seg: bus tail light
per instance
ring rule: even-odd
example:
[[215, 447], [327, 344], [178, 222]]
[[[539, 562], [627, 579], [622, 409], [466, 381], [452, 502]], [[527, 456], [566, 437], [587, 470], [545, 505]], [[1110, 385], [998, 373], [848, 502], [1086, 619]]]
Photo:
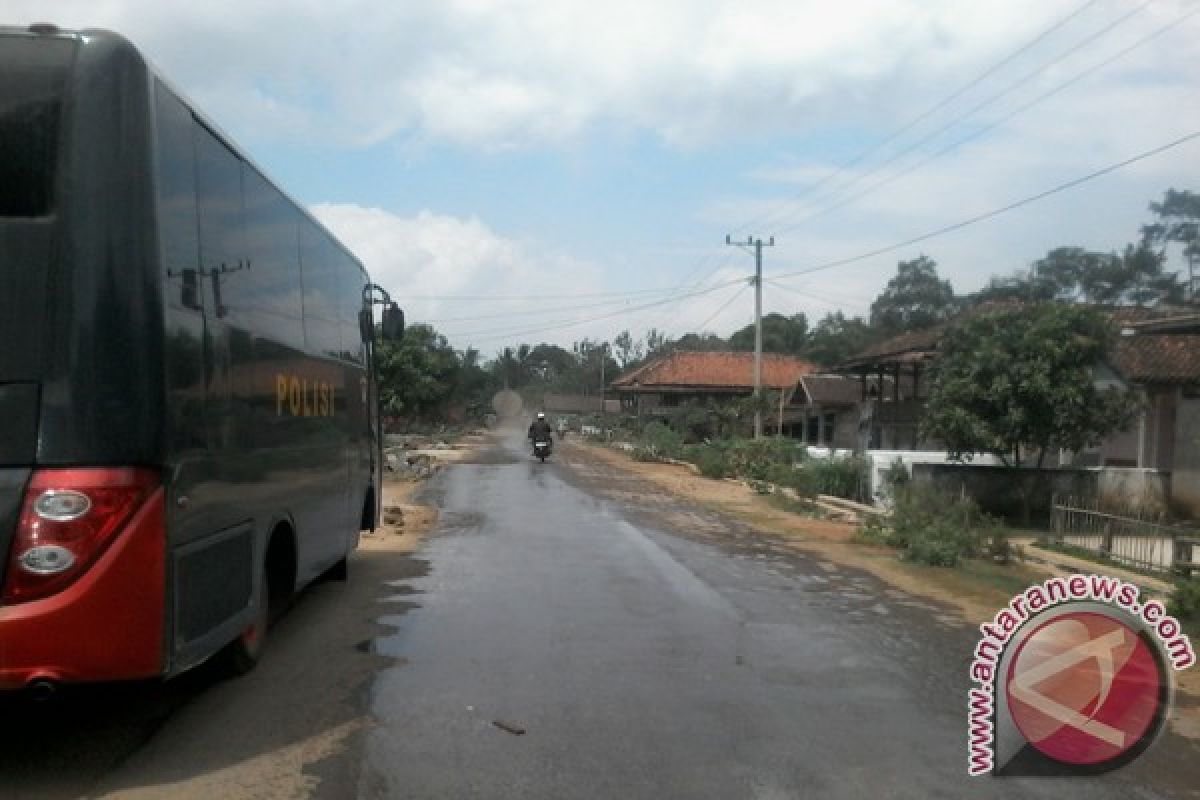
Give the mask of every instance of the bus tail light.
[[151, 470], [136, 468], [40, 469], [34, 473], [25, 495], [3, 587], [3, 604], [14, 604], [42, 598], [62, 590], [76, 580], [98, 559], [159, 484], [159, 475]]

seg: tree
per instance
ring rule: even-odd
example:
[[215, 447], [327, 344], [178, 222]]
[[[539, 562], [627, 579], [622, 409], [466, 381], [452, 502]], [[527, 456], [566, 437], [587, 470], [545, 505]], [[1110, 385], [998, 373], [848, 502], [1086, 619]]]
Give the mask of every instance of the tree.
[[453, 397], [462, 403], [469, 415], [480, 416], [490, 411], [490, 401], [497, 387], [494, 377], [479, 362], [480, 352], [473, 348], [469, 348], [459, 354], [459, 367]]
[[671, 340], [664, 331], [660, 331], [656, 328], [651, 328], [647, 332], [644, 338], [645, 346], [645, 358], [651, 359], [664, 354], [670, 351]]
[[1040, 468], [1048, 451], [1058, 448], [1074, 451], [1099, 444], [1108, 434], [1128, 428], [1137, 406], [1131, 391], [1115, 388], [1099, 389], [1094, 382], [1093, 369], [1105, 359], [1115, 335], [1106, 317], [1082, 306], [1047, 304], [1037, 306], [982, 314], [952, 326], [942, 338], [931, 374], [931, 389], [922, 427], [923, 434], [941, 441], [955, 459], [982, 453], [994, 454], [1009, 466], [1018, 466], [1033, 452]]
[[552, 386], [574, 382], [578, 369], [578, 363], [575, 354], [557, 345], [542, 343], [530, 348], [526, 361], [528, 365], [530, 377], [538, 379], [544, 384]]
[[[1063, 300], [1096, 304], [1149, 306], [1180, 303], [1193, 298], [1200, 262], [1200, 194], [1168, 189], [1161, 203], [1150, 203], [1150, 209], [1156, 218], [1155, 222], [1142, 226], [1140, 241], [1125, 247], [1121, 252], [1101, 253], [1078, 247], [1059, 247], [1050, 251], [1026, 272], [1019, 271], [1010, 276], [993, 279], [987, 287], [970, 298], [972, 303], [1013, 299], [1028, 302]], [[1188, 266], [1187, 282], [1182, 281], [1178, 273], [1166, 269], [1168, 250], [1177, 244]]]
[[1142, 227], [1143, 242], [1149, 247], [1155, 248], [1165, 257], [1168, 245], [1179, 244], [1188, 267], [1189, 282], [1186, 288], [1189, 299], [1194, 298], [1197, 272], [1200, 267], [1200, 194], [1168, 188], [1161, 203], [1151, 203], [1150, 211], [1157, 217], [1157, 221]]
[[675, 351], [721, 352], [730, 350], [728, 343], [718, 335], [711, 333], [687, 333], [671, 344], [671, 349]]
[[1088, 251], [1081, 247], [1065, 246], [1050, 250], [1045, 257], [1033, 263], [1028, 271], [1016, 271], [1011, 276], [993, 277], [986, 287], [968, 298], [968, 302], [973, 305], [989, 302], [1018, 301], [1028, 303], [1047, 302], [1055, 300], [1072, 301], [1086, 300], [1083, 285], [1088, 276], [1104, 272], [1110, 255]]
[[585, 339], [575, 343], [573, 347], [579, 366], [579, 385], [574, 389], [586, 393], [599, 392], [601, 387], [616, 378], [619, 373], [619, 367], [610, 354], [611, 347], [608, 342], [602, 342]]
[[957, 308], [954, 291], [949, 281], [939, 279], [935, 261], [924, 255], [914, 260], [899, 262], [897, 272], [871, 306], [870, 324], [883, 336], [891, 336], [901, 333], [930, 327], [949, 318]]
[[643, 344], [641, 340], [634, 340], [632, 336], [628, 330], [624, 330], [613, 339], [613, 348], [622, 371], [641, 359], [643, 350]]
[[[796, 313], [789, 317], [778, 313], [769, 313], [762, 318], [762, 330], [763, 352], [799, 355], [805, 351], [808, 338], [808, 324], [806, 316], [802, 313]], [[731, 335], [729, 339], [729, 349], [736, 351], [753, 351], [755, 347], [755, 326], [750, 324]]]
[[1143, 306], [1178, 303], [1185, 301], [1186, 287], [1180, 283], [1178, 274], [1164, 272], [1165, 253], [1155, 250], [1145, 241], [1137, 244], [1128, 244], [1119, 257], [1120, 269], [1126, 285], [1118, 298], [1119, 303]]
[[444, 337], [427, 324], [415, 324], [407, 327], [399, 342], [380, 342], [377, 353], [381, 404], [385, 414], [415, 418], [429, 418], [440, 414], [451, 399], [458, 384], [460, 365], [459, 357]]
[[865, 349], [871, 340], [871, 332], [864, 320], [860, 317], [847, 318], [841, 311], [826, 314], [817, 324], [810, 335], [807, 356], [819, 365], [832, 366], [847, 360]]

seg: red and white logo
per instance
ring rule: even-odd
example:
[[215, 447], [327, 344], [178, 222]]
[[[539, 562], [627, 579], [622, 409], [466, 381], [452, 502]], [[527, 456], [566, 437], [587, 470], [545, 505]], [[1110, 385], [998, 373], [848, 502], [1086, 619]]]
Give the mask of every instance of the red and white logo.
[[1145, 638], [1113, 615], [1091, 611], [1067, 612], [1043, 623], [1021, 641], [1011, 661], [1003, 684], [1012, 720], [1028, 743], [1046, 756], [1066, 765], [1095, 766], [1121, 758], [1153, 735], [1164, 710], [1168, 675]]

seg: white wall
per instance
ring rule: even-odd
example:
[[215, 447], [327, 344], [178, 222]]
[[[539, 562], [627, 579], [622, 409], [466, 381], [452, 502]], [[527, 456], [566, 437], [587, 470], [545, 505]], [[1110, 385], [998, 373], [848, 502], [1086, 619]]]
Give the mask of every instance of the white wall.
[[[874, 504], [885, 507], [890, 504], [890, 498], [882, 497], [884, 486], [883, 473], [891, 467], [897, 460], [901, 462], [911, 477], [913, 464], [939, 464], [960, 463], [951, 459], [946, 451], [882, 450], [867, 450], [865, 455], [869, 463], [869, 479], [870, 493]], [[847, 458], [853, 455], [853, 451], [840, 449], [832, 451], [828, 448], [807, 447], [808, 455], [813, 458]], [[995, 456], [981, 455], [964, 463], [991, 466], [1003, 465]]]

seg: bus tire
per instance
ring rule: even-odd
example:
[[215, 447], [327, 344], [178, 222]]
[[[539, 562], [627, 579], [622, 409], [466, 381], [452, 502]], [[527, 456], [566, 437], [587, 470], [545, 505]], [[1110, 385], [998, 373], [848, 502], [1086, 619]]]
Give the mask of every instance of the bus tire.
[[262, 585], [255, 602], [253, 621], [245, 630], [219, 653], [218, 657], [221, 663], [222, 671], [231, 676], [242, 676], [254, 669], [260, 659], [271, 620], [271, 592], [269, 571], [264, 568], [262, 576]]

